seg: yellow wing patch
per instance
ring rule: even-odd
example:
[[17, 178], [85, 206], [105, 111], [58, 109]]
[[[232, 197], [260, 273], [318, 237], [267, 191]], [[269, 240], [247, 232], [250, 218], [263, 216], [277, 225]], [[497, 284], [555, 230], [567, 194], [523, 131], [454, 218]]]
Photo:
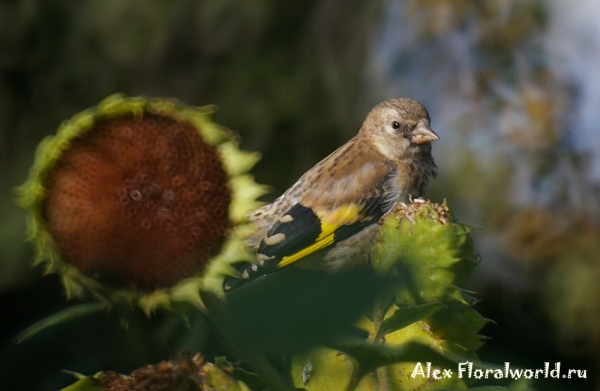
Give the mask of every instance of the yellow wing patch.
[[316, 215], [318, 216], [322, 223], [339, 227], [357, 222], [362, 216], [360, 212], [361, 210], [361, 206], [356, 204], [346, 204], [341, 206], [334, 209], [321, 211], [316, 211]]
[[287, 266], [333, 244], [335, 240], [335, 231], [342, 226], [351, 224], [359, 221], [361, 217], [360, 210], [360, 206], [355, 204], [346, 204], [334, 209], [317, 212], [316, 213], [321, 223], [321, 232], [313, 244], [291, 255], [283, 257], [277, 266], [279, 268]]

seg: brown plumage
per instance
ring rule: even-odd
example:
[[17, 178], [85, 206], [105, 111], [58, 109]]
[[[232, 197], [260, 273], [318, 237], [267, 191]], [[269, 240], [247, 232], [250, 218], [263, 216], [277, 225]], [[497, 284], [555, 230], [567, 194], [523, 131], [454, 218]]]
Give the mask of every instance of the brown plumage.
[[428, 111], [419, 103], [407, 97], [383, 102], [373, 108], [366, 118], [357, 135], [309, 170], [289, 189], [272, 203], [257, 210], [249, 217], [258, 229], [247, 242], [257, 253], [260, 266], [256, 265], [247, 266], [242, 272], [244, 278], [256, 277], [295, 262], [328, 247], [328, 254], [318, 259], [317, 263], [325, 262], [325, 268], [337, 270], [344, 266], [347, 260], [364, 251], [375, 231], [377, 221], [398, 203], [408, 201], [409, 195], [415, 198], [422, 196], [427, 187], [430, 178], [436, 176], [436, 166], [431, 153], [431, 142], [439, 139], [429, 126], [430, 120]]

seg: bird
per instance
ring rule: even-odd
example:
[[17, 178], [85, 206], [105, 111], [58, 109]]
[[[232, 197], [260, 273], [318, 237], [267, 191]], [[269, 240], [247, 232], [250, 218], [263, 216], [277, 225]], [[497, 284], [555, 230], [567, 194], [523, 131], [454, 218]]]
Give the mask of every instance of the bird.
[[300, 261], [304, 267], [321, 269], [330, 272], [337, 272], [368, 263], [368, 252], [377, 231], [378, 221], [399, 203], [422, 197], [431, 178], [437, 176], [437, 167], [432, 154], [431, 142], [439, 140], [438, 135], [431, 129], [429, 113], [423, 105], [411, 98], [396, 98], [381, 102], [368, 113], [356, 136], [351, 139], [307, 171], [291, 187], [275, 200], [251, 213], [249, 219], [256, 231], [247, 238], [247, 244], [256, 254], [256, 262], [243, 265], [237, 276], [224, 279], [224, 289], [228, 291]]

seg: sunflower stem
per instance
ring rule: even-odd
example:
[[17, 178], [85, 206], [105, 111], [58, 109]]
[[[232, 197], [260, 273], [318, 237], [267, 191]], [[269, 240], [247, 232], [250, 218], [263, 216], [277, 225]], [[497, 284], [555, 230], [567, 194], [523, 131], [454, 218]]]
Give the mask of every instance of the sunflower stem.
[[72, 306], [47, 317], [33, 324], [25, 329], [13, 339], [13, 343], [18, 344], [32, 337], [41, 331], [47, 328], [66, 321], [70, 321], [86, 315], [104, 310], [109, 310], [112, 306], [105, 302], [93, 302]]

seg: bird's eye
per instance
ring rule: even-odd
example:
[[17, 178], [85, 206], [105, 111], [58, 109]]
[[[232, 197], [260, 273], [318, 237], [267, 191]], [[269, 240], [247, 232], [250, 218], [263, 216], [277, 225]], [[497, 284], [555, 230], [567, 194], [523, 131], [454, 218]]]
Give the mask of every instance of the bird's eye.
[[395, 121], [392, 125], [394, 129], [399, 129], [400, 127], [400, 126], [399, 122]]

